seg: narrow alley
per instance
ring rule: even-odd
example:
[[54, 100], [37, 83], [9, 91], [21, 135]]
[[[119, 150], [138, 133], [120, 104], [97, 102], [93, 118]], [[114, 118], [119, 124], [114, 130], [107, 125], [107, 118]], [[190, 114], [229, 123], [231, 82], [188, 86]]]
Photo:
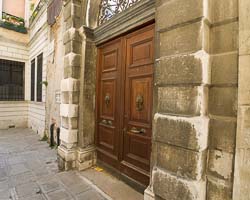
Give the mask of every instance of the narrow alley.
[[58, 170], [56, 158], [56, 150], [50, 149], [48, 144], [40, 139], [34, 132], [28, 129], [10, 129], [8, 130], [0, 130], [0, 199], [3, 200], [17, 199], [22, 200], [69, 200], [73, 199], [78, 200], [98, 200], [111, 199], [104, 193], [89, 181], [85, 178], [75, 171], [63, 172], [59, 172]]

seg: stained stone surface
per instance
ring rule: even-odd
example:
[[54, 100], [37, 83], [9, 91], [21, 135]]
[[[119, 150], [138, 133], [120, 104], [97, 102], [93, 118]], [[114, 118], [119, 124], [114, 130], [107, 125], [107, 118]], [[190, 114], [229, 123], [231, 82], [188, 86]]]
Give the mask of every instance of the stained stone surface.
[[99, 190], [97, 192], [97, 187], [93, 187], [92, 183], [86, 181], [78, 172], [74, 171], [62, 172], [58, 171], [56, 157], [57, 159], [56, 150], [54, 149], [50, 149], [48, 144], [43, 141], [39, 141], [39, 135], [28, 129], [11, 129], [7, 130], [0, 130], [0, 200], [65, 200], [99, 200], [112, 199]]

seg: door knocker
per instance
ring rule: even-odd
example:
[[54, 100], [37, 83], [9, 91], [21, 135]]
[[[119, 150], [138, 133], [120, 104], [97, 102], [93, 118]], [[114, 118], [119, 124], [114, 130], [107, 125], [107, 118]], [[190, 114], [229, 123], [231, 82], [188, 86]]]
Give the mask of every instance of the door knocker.
[[106, 106], [108, 106], [110, 103], [110, 98], [109, 94], [106, 94], [105, 98], [104, 98]]
[[138, 95], [136, 98], [136, 110], [138, 111], [142, 111], [143, 109], [144, 99], [142, 95]]

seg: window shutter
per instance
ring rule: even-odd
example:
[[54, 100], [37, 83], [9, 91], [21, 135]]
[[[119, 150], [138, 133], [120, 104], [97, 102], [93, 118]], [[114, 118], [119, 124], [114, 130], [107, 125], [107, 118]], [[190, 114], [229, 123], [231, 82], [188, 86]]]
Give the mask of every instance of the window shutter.
[[36, 59], [32, 60], [31, 65], [31, 101], [32, 101], [36, 100], [34, 99], [35, 95], [35, 90], [34, 92], [35, 86], [35, 60]]
[[40, 54], [37, 58], [37, 97], [36, 101], [41, 102], [42, 102], [42, 79], [43, 63], [43, 54]]
[[60, 13], [62, 6], [62, 0], [53, 0], [48, 6], [48, 10], [47, 8], [48, 12], [47, 11], [48, 19], [48, 23], [49, 25], [53, 25], [56, 21], [56, 17], [58, 17]]

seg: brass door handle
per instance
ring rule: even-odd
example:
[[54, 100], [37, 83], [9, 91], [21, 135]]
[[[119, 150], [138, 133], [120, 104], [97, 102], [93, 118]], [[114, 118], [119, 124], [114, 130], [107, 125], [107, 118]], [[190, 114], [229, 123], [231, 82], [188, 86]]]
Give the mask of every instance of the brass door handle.
[[112, 126], [113, 124], [111, 120], [106, 121], [108, 120], [102, 120], [101, 123], [105, 125], [109, 125]]
[[108, 124], [107, 120], [102, 120], [101, 123], [107, 125]]
[[129, 131], [135, 134], [142, 134], [146, 133], [146, 130], [142, 128], [142, 129], [139, 130], [135, 127], [134, 127]]

